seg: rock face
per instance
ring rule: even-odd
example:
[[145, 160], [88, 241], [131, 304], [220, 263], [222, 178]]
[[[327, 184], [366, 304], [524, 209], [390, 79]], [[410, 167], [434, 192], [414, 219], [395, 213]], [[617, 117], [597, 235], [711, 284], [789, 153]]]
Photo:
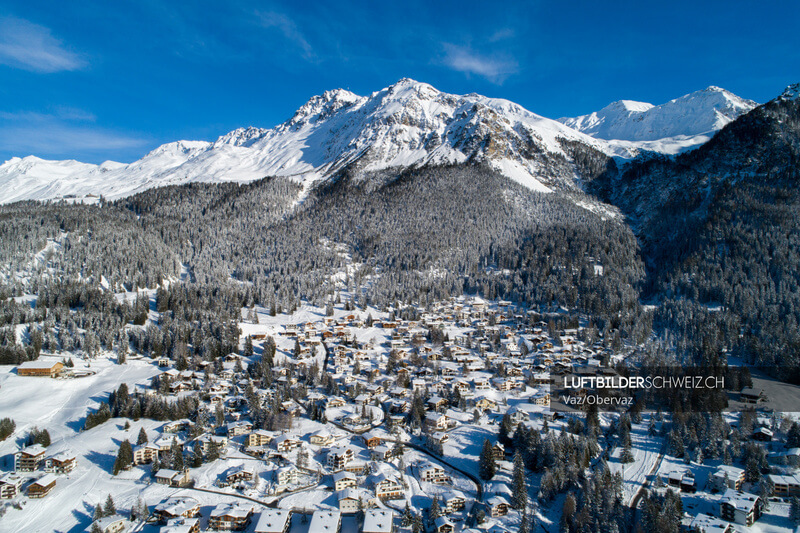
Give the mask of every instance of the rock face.
[[92, 194], [118, 199], [153, 187], [191, 182], [247, 182], [267, 176], [291, 176], [308, 186], [344, 171], [357, 177], [383, 170], [467, 162], [485, 162], [504, 174], [534, 190], [546, 192], [554, 188], [575, 188], [578, 176], [563, 145], [565, 141], [600, 154], [610, 154], [611, 150], [604, 142], [575, 131], [557, 122], [534, 114], [511, 102], [472, 94], [460, 96], [441, 92], [424, 83], [404, 79], [365, 98], [341, 89], [313, 97], [286, 122], [271, 129], [243, 128], [232, 131], [213, 142], [181, 141], [165, 144], [129, 165], [110, 163], [98, 166], [75, 162], [45, 161], [34, 158], [14, 159], [0, 166], [0, 200], [4, 203], [26, 199], [45, 199]]

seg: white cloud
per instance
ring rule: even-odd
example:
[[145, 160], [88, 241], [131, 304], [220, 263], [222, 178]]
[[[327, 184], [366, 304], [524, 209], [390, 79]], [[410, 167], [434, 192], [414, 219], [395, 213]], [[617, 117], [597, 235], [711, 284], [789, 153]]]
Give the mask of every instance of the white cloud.
[[307, 59], [312, 59], [314, 56], [314, 52], [311, 46], [295, 22], [284, 14], [273, 12], [258, 12], [262, 28], [276, 28], [282, 33], [285, 38], [293, 43], [303, 51], [303, 56]]
[[495, 84], [502, 84], [507, 77], [518, 72], [518, 63], [512, 59], [499, 56], [487, 56], [481, 55], [467, 48], [445, 43], [444, 45], [445, 53], [444, 64], [454, 70], [468, 74], [472, 74], [480, 76]]
[[0, 18], [0, 64], [37, 72], [49, 73], [53, 72], [77, 70], [85, 66], [85, 62], [76, 54], [64, 48], [61, 42], [52, 36], [48, 28], [35, 24], [23, 19], [8, 16]]

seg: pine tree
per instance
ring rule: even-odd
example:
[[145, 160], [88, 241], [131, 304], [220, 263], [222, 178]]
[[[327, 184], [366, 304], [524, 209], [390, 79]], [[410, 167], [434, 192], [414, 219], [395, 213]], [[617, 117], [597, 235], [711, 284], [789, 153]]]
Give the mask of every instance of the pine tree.
[[103, 531], [99, 523], [95, 522], [93, 522], [91, 528], [90, 533], [103, 533]]
[[171, 447], [170, 453], [172, 460], [171, 468], [176, 471], [180, 472], [184, 470], [185, 464], [184, 466], [183, 447], [177, 443], [177, 439], [174, 438]]
[[403, 512], [401, 525], [404, 527], [408, 527], [412, 524], [413, 516], [408, 502], [406, 499], [406, 504]]
[[146, 431], [142, 428], [144, 427], [140, 428], [140, 432], [138, 434], [137, 441], [137, 445], [147, 444], [149, 442]]
[[424, 528], [422, 518], [418, 513], [414, 515], [412, 522], [412, 533], [424, 533]]
[[626, 443], [620, 456], [620, 461], [623, 463], [630, 463], [635, 461], [632, 451], [630, 442]]
[[215, 410], [215, 418], [216, 424], [218, 427], [223, 425], [225, 421], [225, 414], [221, 403], [218, 403]]
[[2, 441], [9, 437], [14, 432], [16, 428], [16, 424], [12, 419], [8, 418], [3, 418], [0, 422], [0, 441]]
[[105, 516], [104, 513], [102, 505], [98, 502], [95, 508], [93, 519], [95, 520], [99, 520], [103, 518]]
[[521, 524], [519, 528], [518, 533], [531, 533], [531, 531], [527, 509], [528, 508], [524, 508], [522, 512]]
[[149, 516], [149, 509], [145, 501], [141, 499], [140, 498], [139, 505], [137, 516], [142, 520], [146, 520]]
[[511, 438], [513, 430], [513, 424], [510, 413], [506, 412], [501, 420], [498, 438], [498, 440], [502, 445], [507, 447], [513, 443]]
[[133, 454], [132, 447], [129, 441], [126, 438], [120, 445], [116, 459], [113, 468], [113, 475], [117, 475], [121, 471], [128, 468], [133, 462]]
[[516, 451], [513, 461], [512, 486], [513, 493], [512, 496], [512, 505], [515, 510], [522, 510], [527, 506], [528, 500], [528, 492], [525, 468], [523, 460], [519, 451]]
[[572, 492], [569, 492], [566, 497], [562, 508], [561, 527], [561, 531], [565, 533], [570, 533], [575, 530], [573, 526], [577, 510], [577, 504], [574, 496]]
[[116, 514], [116, 508], [112, 496], [108, 494], [103, 511], [105, 516], [111, 516]]
[[489, 480], [493, 478], [497, 469], [492, 446], [489, 440], [485, 438], [479, 460], [479, 476], [484, 480]]
[[745, 465], [745, 477], [748, 482], [758, 482], [761, 477], [761, 473], [757, 461], [754, 457], [750, 457], [747, 461]]
[[791, 498], [790, 505], [789, 518], [794, 525], [800, 524], [800, 499], [796, 496]]
[[431, 505], [429, 509], [429, 517], [431, 521], [434, 521], [441, 516], [441, 510], [438, 495], [434, 495]]

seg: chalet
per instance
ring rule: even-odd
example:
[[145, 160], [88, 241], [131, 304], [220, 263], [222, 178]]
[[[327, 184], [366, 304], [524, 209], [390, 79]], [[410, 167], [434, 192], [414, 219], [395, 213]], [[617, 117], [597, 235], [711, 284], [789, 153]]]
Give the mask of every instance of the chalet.
[[362, 433], [361, 437], [363, 441], [367, 448], [372, 449], [382, 444], [382, 439], [377, 435], [371, 432], [367, 432], [363, 434]]
[[370, 450], [370, 454], [371, 460], [376, 461], [385, 461], [391, 459], [393, 456], [393, 450], [385, 445], [376, 446]]
[[720, 516], [725, 520], [750, 527], [762, 514], [763, 504], [759, 496], [745, 492], [727, 489], [720, 500]]
[[446, 514], [451, 514], [465, 509], [466, 505], [466, 501], [464, 497], [456, 494], [451, 494], [446, 496], [445, 497], [443, 503], [443, 509]]
[[175, 518], [167, 521], [165, 526], [161, 528], [160, 533], [200, 533], [200, 518]]
[[3, 473], [0, 477], [0, 499], [9, 499], [14, 498], [21, 494], [22, 486], [25, 480], [24, 478], [16, 474], [8, 472], [10, 473]]
[[330, 470], [335, 471], [342, 470], [349, 462], [353, 460], [355, 455], [352, 448], [348, 446], [329, 449], [327, 456], [327, 465]]
[[172, 448], [175, 443], [179, 444], [183, 444], [183, 439], [175, 436], [170, 437], [170, 436], [165, 435], [153, 441], [153, 444], [159, 448], [160, 453], [165, 453], [170, 452]]
[[140, 445], [133, 448], [133, 463], [136, 465], [147, 464], [158, 458], [160, 450], [159, 446], [151, 443], [148, 443]]
[[745, 473], [744, 469], [732, 466], [725, 465], [721, 465], [709, 476], [708, 483], [708, 487], [712, 490], [721, 492], [728, 489], [740, 490], [745, 478]]
[[674, 471], [663, 474], [663, 479], [669, 486], [674, 487], [683, 492], [695, 492], [696, 486], [692, 472], [678, 471]]
[[357, 483], [357, 477], [353, 473], [347, 472], [338, 472], [333, 475], [334, 486], [334, 490], [338, 492], [342, 491], [348, 488], [355, 488]]
[[229, 485], [243, 481], [249, 481], [253, 479], [256, 474], [255, 473], [252, 467], [240, 466], [229, 471], [226, 476], [225, 483], [227, 485]]
[[162, 427], [162, 431], [168, 433], [176, 433], [187, 430], [194, 424], [189, 420], [183, 419], [166, 423]]
[[38, 443], [19, 451], [15, 455], [15, 470], [22, 472], [31, 472], [37, 470], [42, 462], [44, 461], [46, 449]]
[[341, 513], [337, 511], [324, 511], [318, 510], [313, 513], [309, 529], [309, 532], [320, 533], [339, 533], [341, 529]]
[[290, 435], [282, 435], [275, 438], [272, 443], [275, 447], [278, 452], [284, 453], [298, 448], [302, 445], [302, 441], [295, 437]]
[[359, 497], [357, 491], [354, 489], [346, 489], [337, 493], [339, 509], [341, 513], [356, 513], [359, 509]]
[[696, 483], [693, 474], [689, 472], [684, 475], [681, 480], [679, 487], [681, 492], [692, 493], [696, 492]]
[[686, 531], [698, 531], [704, 533], [735, 533], [732, 525], [725, 521], [703, 513], [700, 513], [690, 520], [687, 525], [684, 521]]
[[489, 380], [485, 378], [476, 378], [472, 380], [475, 391], [483, 390], [487, 390], [491, 389]]
[[237, 421], [235, 422], [231, 422], [227, 424], [227, 433], [229, 437], [232, 437], [244, 435], [251, 433], [253, 430], [253, 424], [248, 421]]
[[742, 403], [751, 404], [756, 404], [767, 399], [763, 389], [756, 389], [751, 387], [747, 387], [743, 388], [740, 394], [740, 399]]
[[394, 533], [394, 512], [382, 509], [373, 509], [365, 512], [364, 521], [362, 529], [362, 533]]
[[549, 407], [550, 403], [550, 394], [545, 392], [539, 392], [533, 396], [532, 400], [534, 405]]
[[434, 431], [438, 430], [442, 431], [447, 430], [449, 426], [448, 422], [448, 418], [445, 414], [435, 413], [428, 413], [424, 419], [424, 423], [428, 431]]
[[17, 374], [20, 376], [47, 377], [55, 378], [63, 371], [64, 365], [61, 361], [41, 360], [37, 360], [35, 361], [28, 361], [24, 362], [17, 367]]
[[262, 511], [254, 529], [254, 533], [287, 533], [290, 527], [292, 511], [280, 509], [267, 509]]
[[52, 473], [48, 473], [32, 483], [28, 488], [28, 498], [42, 498], [48, 494], [55, 487], [57, 478]]
[[443, 484], [448, 482], [449, 478], [446, 476], [444, 468], [438, 465], [431, 463], [424, 463], [418, 466], [419, 477], [424, 481], [439, 484]]
[[187, 485], [190, 481], [188, 470], [185, 470], [181, 472], [169, 469], [160, 469], [155, 476], [157, 483], [176, 487], [181, 487]]
[[395, 476], [383, 473], [376, 476], [374, 483], [375, 495], [378, 499], [387, 500], [402, 498], [404, 494], [405, 490], [399, 479]]
[[254, 509], [252, 504], [243, 504], [238, 502], [233, 504], [221, 504], [211, 511], [208, 524], [211, 529], [222, 530], [240, 531], [246, 529], [250, 522]]
[[198, 516], [200, 512], [200, 503], [193, 498], [185, 496], [180, 497], [171, 497], [164, 502], [157, 505], [154, 510], [154, 515], [162, 522], [166, 522], [170, 520], [181, 518], [192, 518]]
[[506, 378], [495, 378], [491, 380], [495, 387], [498, 391], [505, 392], [510, 391], [517, 387], [517, 382], [514, 380]]
[[454, 533], [454, 527], [453, 523], [444, 516], [439, 516], [434, 522], [436, 533]]
[[515, 406], [510, 408], [507, 412], [511, 418], [511, 422], [515, 425], [525, 422], [530, 421], [530, 413], [525, 410], [519, 408], [519, 406]]
[[487, 500], [487, 507], [489, 511], [489, 515], [493, 518], [496, 518], [508, 514], [509, 506], [508, 502], [503, 497], [497, 496], [493, 496]]
[[439, 444], [443, 444], [449, 440], [449, 435], [445, 432], [440, 431], [436, 431], [431, 434], [431, 438], [437, 443]]
[[492, 452], [493, 456], [496, 461], [500, 461], [505, 459], [505, 448], [499, 441], [492, 446]]
[[362, 461], [351, 461], [344, 467], [344, 471], [356, 474], [357, 475], [364, 475], [367, 469], [367, 464]]
[[470, 386], [468, 382], [463, 380], [456, 380], [454, 383], [454, 388], [458, 390], [462, 395], [469, 393], [471, 390]]
[[94, 521], [93, 524], [97, 524], [99, 530], [105, 533], [119, 533], [125, 530], [127, 522], [127, 518], [115, 513], [112, 515], [103, 517]]
[[323, 429], [318, 431], [310, 436], [309, 440], [311, 444], [321, 446], [330, 446], [335, 440], [333, 435], [328, 431]]
[[491, 410], [497, 408], [497, 403], [490, 399], [486, 398], [482, 398], [476, 402], [474, 406], [482, 411]]
[[782, 475], [768, 474], [766, 477], [769, 481], [772, 487], [773, 491], [772, 495], [780, 497], [793, 497], [800, 496], [800, 476], [796, 475]]
[[770, 442], [773, 437], [773, 432], [765, 427], [759, 427], [752, 435], [752, 439], [755, 440], [765, 442]]
[[269, 445], [272, 440], [272, 435], [268, 432], [264, 430], [257, 430], [249, 434], [246, 441], [246, 445], [249, 447], [253, 447]]
[[74, 453], [64, 451], [48, 458], [45, 461], [45, 471], [47, 472], [61, 474], [66, 474], [74, 470], [77, 464], [76, 454]]
[[534, 373], [532, 379], [532, 384], [540, 386], [543, 385], [548, 385], [552, 383], [549, 373], [543, 372], [545, 373]]
[[291, 466], [282, 467], [275, 471], [275, 480], [278, 485], [285, 486], [292, 484], [297, 484], [299, 476], [301, 472], [297, 467], [290, 465]]
[[436, 410], [442, 409], [447, 406], [447, 400], [438, 396], [433, 396], [427, 401], [427, 405], [429, 409]]

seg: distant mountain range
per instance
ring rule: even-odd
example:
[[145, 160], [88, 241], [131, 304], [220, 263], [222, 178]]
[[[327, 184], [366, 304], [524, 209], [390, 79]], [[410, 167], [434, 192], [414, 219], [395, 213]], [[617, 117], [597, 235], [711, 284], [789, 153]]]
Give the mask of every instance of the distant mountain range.
[[659, 106], [629, 101], [616, 102], [590, 115], [556, 121], [539, 116], [512, 102], [473, 94], [460, 96], [444, 93], [426, 84], [406, 79], [363, 98], [340, 88], [309, 99], [288, 121], [271, 129], [239, 128], [213, 141], [179, 141], [162, 145], [131, 165], [112, 162], [94, 165], [73, 161], [47, 161], [35, 157], [13, 158], [0, 166], [0, 203], [31, 199], [43, 200], [92, 195], [118, 199], [155, 187], [194, 182], [248, 182], [268, 176], [290, 176], [307, 187], [341, 173], [360, 178], [385, 171], [464, 162], [483, 162], [534, 191], [569, 190], [579, 187], [583, 177], [575, 150], [624, 160], [631, 159], [644, 150], [672, 154], [700, 144], [733, 119], [753, 109], [757, 105], [716, 87], [690, 94]]
[[643, 143], [642, 147], [665, 153], [673, 153], [703, 143], [730, 122], [755, 108], [758, 104], [753, 101], [743, 99], [719, 87], [711, 86], [706, 89], [694, 92], [657, 106], [648, 103], [626, 100], [613, 102], [599, 111], [577, 117], [558, 119], [565, 125], [599, 139], [629, 141]]

